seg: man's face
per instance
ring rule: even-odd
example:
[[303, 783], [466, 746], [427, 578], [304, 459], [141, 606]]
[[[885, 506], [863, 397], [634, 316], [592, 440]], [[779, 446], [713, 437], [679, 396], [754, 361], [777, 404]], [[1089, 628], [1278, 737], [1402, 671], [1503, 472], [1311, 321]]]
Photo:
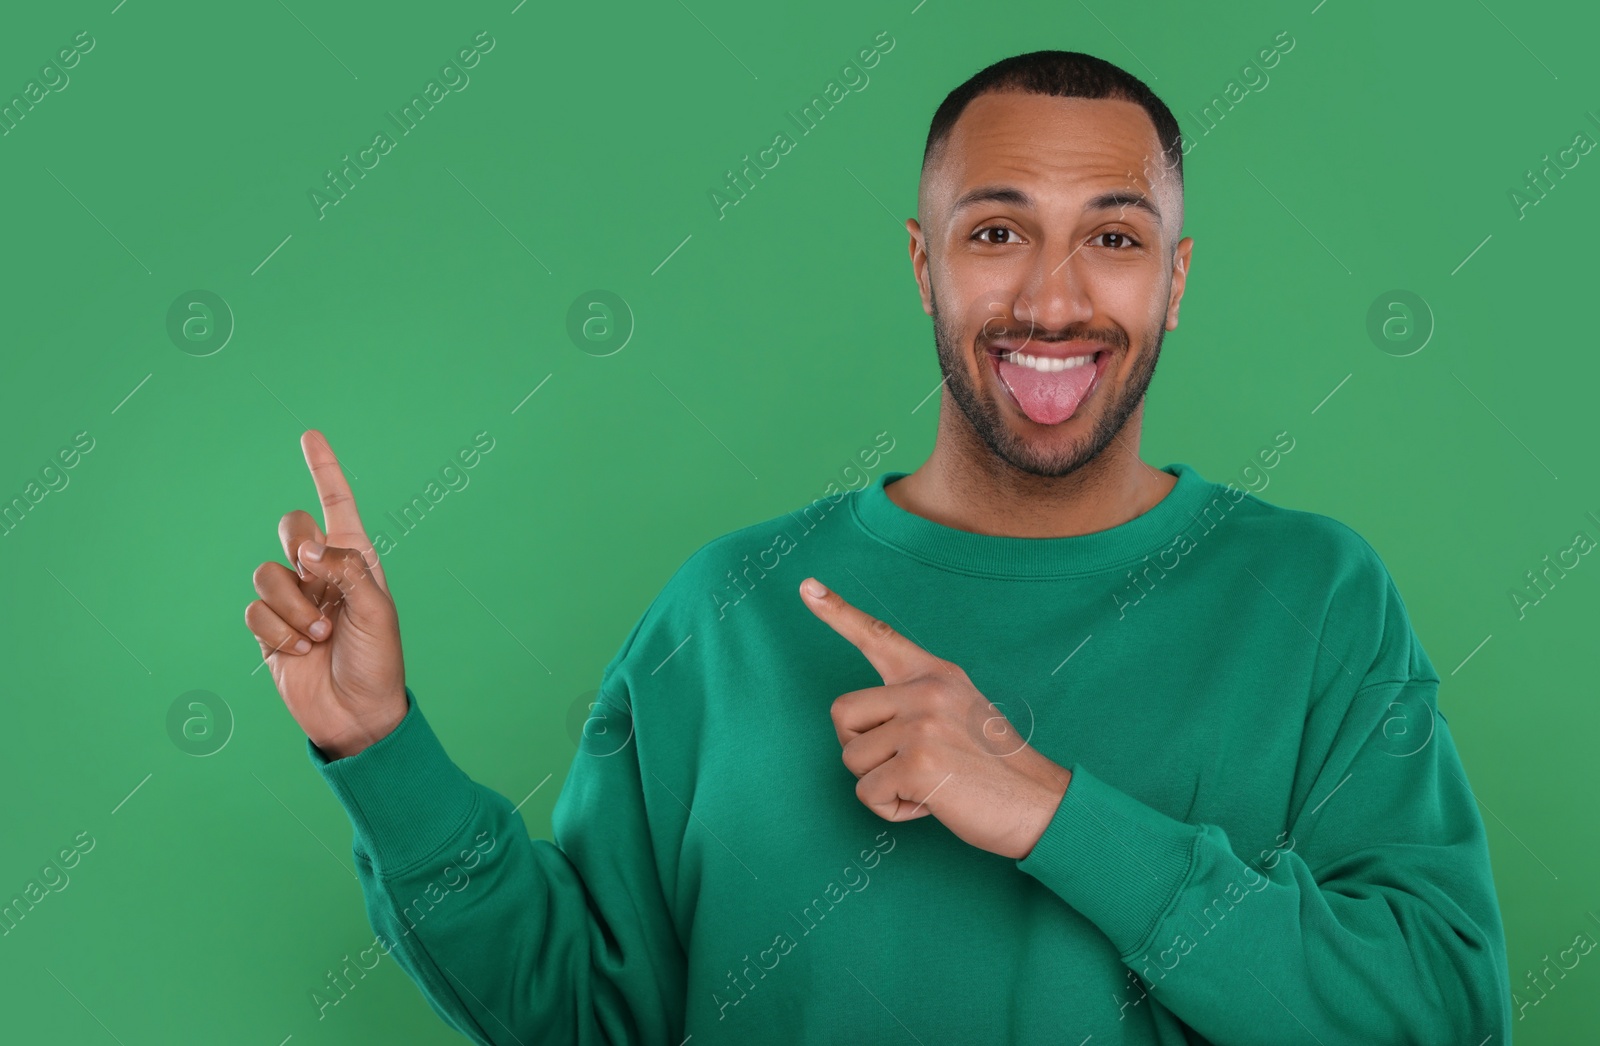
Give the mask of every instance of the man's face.
[[[1024, 473], [1065, 476], [1096, 457], [1140, 406], [1155, 368], [1164, 332], [1175, 328], [1193, 240], [1173, 245], [1182, 224], [1180, 187], [1161, 156], [1158, 137], [1148, 115], [1136, 103], [1005, 92], [980, 95], [963, 112], [920, 186], [919, 213], [927, 225], [908, 219], [911, 255], [925, 310], [933, 319], [940, 366], [954, 401], [990, 451]], [[965, 199], [975, 190], [1008, 190], [1001, 198]], [[1062, 367], [1060, 363], [1091, 352], [1100, 354], [1082, 366]], [[1032, 366], [1009, 351], [1034, 356]]]

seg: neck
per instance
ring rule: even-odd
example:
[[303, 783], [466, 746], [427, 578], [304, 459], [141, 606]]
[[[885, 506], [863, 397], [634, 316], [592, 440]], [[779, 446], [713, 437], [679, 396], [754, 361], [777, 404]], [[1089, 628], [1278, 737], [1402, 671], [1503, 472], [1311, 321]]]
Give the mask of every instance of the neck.
[[1075, 536], [1110, 529], [1143, 514], [1164, 498], [1176, 482], [1174, 476], [1146, 464], [1138, 455], [1143, 409], [1142, 402], [1104, 450], [1074, 472], [1057, 478], [1022, 472], [991, 452], [945, 392], [939, 429], [933, 453], [918, 469], [884, 488], [887, 495], [897, 506], [948, 527], [993, 536], [1046, 538]]

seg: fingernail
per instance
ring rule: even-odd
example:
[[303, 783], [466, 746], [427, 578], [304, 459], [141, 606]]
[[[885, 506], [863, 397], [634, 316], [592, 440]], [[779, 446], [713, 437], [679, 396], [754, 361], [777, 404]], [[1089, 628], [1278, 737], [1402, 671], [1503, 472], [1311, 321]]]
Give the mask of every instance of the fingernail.
[[328, 621], [319, 619], [310, 626], [308, 630], [311, 635], [314, 639], [320, 640], [326, 637], [331, 627]]
[[802, 587], [807, 595], [815, 599], [821, 599], [827, 595], [827, 590], [820, 582], [813, 578], [808, 578], [803, 582]]
[[314, 541], [306, 541], [301, 547], [300, 555], [302, 559], [309, 560], [315, 562], [319, 561], [322, 557], [324, 546]]
[[305, 654], [311, 650], [311, 644], [306, 639], [302, 638], [295, 642], [293, 649], [296, 653]]

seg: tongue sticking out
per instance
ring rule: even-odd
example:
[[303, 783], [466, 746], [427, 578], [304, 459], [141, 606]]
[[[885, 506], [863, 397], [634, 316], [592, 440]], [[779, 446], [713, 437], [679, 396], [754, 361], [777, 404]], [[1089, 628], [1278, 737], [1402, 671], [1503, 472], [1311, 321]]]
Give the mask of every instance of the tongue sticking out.
[[1071, 367], [1051, 373], [1043, 373], [1033, 368], [1007, 362], [1002, 359], [997, 362], [999, 375], [1029, 418], [1039, 424], [1054, 425], [1070, 417], [1084, 398], [1095, 376], [1096, 368], [1093, 363]]

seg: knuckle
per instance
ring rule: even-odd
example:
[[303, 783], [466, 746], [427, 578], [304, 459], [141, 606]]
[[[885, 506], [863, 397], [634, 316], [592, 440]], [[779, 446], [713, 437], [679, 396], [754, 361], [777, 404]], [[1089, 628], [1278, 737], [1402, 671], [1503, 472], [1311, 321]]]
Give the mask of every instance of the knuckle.
[[271, 561], [267, 561], [260, 564], [252, 574], [252, 582], [257, 593], [264, 596], [266, 588], [272, 577], [277, 564]]
[[281, 542], [286, 545], [297, 535], [307, 535], [315, 533], [317, 528], [314, 519], [304, 510], [296, 509], [288, 512], [281, 517], [278, 526], [278, 534]]
[[888, 638], [894, 634], [894, 629], [886, 622], [881, 619], [875, 618], [871, 618], [867, 627], [869, 632], [876, 638], [880, 639], [884, 639]]
[[245, 621], [247, 628], [259, 636], [265, 626], [268, 617], [267, 613], [268, 609], [264, 601], [257, 599], [246, 605], [245, 612]]
[[324, 555], [324, 559], [340, 579], [341, 584], [353, 584], [359, 582], [367, 574], [366, 563], [360, 551], [354, 549], [330, 547]]
[[354, 504], [354, 499], [352, 495], [338, 490], [330, 491], [321, 498], [326, 510], [331, 510], [346, 504]]

